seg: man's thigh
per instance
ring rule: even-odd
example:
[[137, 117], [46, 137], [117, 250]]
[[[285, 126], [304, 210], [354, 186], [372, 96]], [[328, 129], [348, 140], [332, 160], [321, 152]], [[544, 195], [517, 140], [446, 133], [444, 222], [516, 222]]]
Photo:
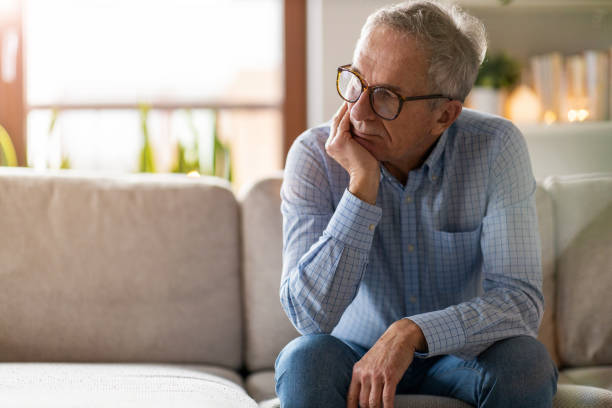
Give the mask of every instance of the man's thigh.
[[453, 397], [464, 401], [477, 407], [502, 407], [511, 406], [550, 407], [555, 392], [558, 372], [545, 347], [535, 339], [526, 335], [503, 340], [494, 344], [473, 360], [465, 360], [449, 355], [442, 357], [431, 366], [418, 389], [418, 393]]
[[281, 352], [277, 358], [275, 365], [275, 372], [276, 392], [281, 401], [281, 406], [289, 407], [344, 406], [352, 376], [353, 365], [368, 351], [360, 346], [347, 343], [333, 336], [326, 334], [313, 334], [299, 337], [291, 341]]

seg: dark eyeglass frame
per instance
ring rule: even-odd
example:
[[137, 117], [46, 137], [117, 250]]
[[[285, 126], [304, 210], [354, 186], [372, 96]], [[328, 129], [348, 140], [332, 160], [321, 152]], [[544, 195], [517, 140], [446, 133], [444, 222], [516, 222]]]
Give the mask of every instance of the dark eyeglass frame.
[[[404, 102], [429, 99], [447, 99], [452, 102], [453, 98], [440, 94], [433, 94], [420, 96], [404, 97], [396, 92], [384, 86], [369, 86], [363, 77], [358, 73], [349, 68], [353, 65], [351, 63], [337, 67], [337, 72], [336, 85], [337, 91], [340, 97], [347, 102], [354, 103], [358, 101], [361, 96], [366, 90], [370, 89], [369, 96], [369, 101], [373, 112], [378, 116], [386, 120], [395, 120], [399, 115], [403, 106]], [[374, 100], [373, 102], [374, 92], [377, 89], [383, 89], [397, 96], [400, 102], [396, 114], [391, 118], [384, 117], [378, 113], [374, 107]], [[339, 85], [341, 75], [343, 71], [349, 72], [357, 77], [360, 81], [362, 89], [358, 97], [353, 100], [349, 100], [343, 97]]]

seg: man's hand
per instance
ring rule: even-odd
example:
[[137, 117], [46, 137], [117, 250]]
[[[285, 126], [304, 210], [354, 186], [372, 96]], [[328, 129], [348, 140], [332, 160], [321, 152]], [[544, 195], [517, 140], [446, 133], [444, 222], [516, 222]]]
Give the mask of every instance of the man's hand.
[[359, 198], [371, 204], [375, 204], [376, 198], [378, 191], [380, 179], [380, 168], [377, 159], [354, 139], [350, 131], [350, 108], [346, 102], [340, 108], [333, 118], [329, 136], [326, 142], [325, 148], [327, 153], [339, 163], [349, 174], [350, 178], [349, 187], [349, 191]]
[[353, 367], [352, 378], [347, 397], [347, 408], [392, 408], [396, 392], [396, 387], [413, 360], [414, 351], [427, 351], [426, 341], [420, 328], [413, 321], [406, 319], [402, 319], [393, 323], [366, 354]]

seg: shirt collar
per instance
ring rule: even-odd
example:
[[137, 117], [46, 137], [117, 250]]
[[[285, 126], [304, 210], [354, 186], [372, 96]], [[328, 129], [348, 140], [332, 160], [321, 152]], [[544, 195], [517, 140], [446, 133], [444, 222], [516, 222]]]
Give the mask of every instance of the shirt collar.
[[449, 129], [446, 129], [438, 139], [434, 148], [426, 160], [423, 166], [428, 168], [428, 177], [431, 182], [435, 181], [438, 177], [442, 167], [443, 161], [443, 155], [448, 137]]

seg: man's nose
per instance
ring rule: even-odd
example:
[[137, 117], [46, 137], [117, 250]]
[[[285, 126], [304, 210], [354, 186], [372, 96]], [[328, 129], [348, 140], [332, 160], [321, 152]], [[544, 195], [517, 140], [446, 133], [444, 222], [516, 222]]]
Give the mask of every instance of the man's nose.
[[361, 95], [359, 99], [353, 104], [350, 115], [353, 120], [359, 121], [372, 120], [376, 118], [376, 115], [373, 111], [370, 103], [369, 96], [369, 89], [366, 89]]

